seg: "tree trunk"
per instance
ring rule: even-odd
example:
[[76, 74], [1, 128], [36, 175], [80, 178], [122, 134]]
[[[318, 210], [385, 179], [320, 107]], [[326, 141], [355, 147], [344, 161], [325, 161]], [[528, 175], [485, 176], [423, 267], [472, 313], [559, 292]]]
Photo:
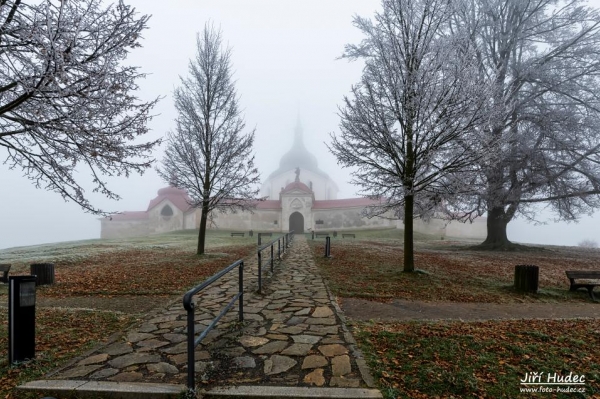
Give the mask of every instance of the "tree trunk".
[[512, 243], [508, 240], [506, 231], [509, 220], [503, 207], [496, 207], [488, 210], [487, 225], [487, 236], [485, 241], [480, 245], [483, 247], [487, 247], [491, 249], [502, 249], [512, 245]]
[[200, 222], [199, 228], [199, 232], [197, 248], [197, 255], [202, 255], [205, 251], [205, 247], [206, 229], [208, 213], [208, 201], [203, 202]]
[[414, 197], [411, 195], [404, 197], [405, 202], [404, 223], [404, 272], [414, 272], [414, 240], [413, 227], [413, 215]]

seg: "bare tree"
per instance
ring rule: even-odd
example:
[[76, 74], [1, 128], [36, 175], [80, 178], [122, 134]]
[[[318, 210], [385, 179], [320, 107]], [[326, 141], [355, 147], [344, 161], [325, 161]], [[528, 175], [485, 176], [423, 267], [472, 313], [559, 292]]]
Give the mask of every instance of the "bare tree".
[[478, 71], [467, 41], [459, 34], [452, 34], [447, 30], [448, 19], [452, 12], [451, 3], [445, 0], [382, 0], [383, 11], [377, 14], [374, 21], [356, 17], [353, 23], [367, 36], [360, 44], [347, 46], [344, 57], [351, 59], [364, 59], [365, 65], [360, 83], [353, 87], [351, 97], [346, 97], [341, 112], [340, 136], [333, 135], [330, 149], [343, 167], [356, 167], [352, 182], [360, 187], [363, 194], [381, 199], [384, 205], [372, 210], [375, 215], [391, 210], [404, 219], [404, 271], [414, 271], [413, 238], [413, 218], [426, 215], [445, 198], [462, 189], [465, 177], [459, 177], [459, 173], [468, 173], [477, 153], [470, 144], [479, 142], [477, 125], [481, 123], [482, 115], [478, 110], [487, 98], [478, 84]]
[[152, 165], [151, 151], [159, 142], [138, 142], [137, 137], [146, 134], [150, 110], [157, 101], [141, 102], [132, 94], [138, 87], [135, 80], [143, 76], [136, 67], [121, 65], [132, 48], [139, 47], [139, 40], [148, 20], [147, 16], [138, 17], [134, 9], [121, 2], [103, 9], [99, 0], [64, 1], [36, 1], [0, 0], [0, 147], [6, 150], [4, 162], [11, 168], [20, 168], [35, 185], [56, 192], [80, 205], [85, 210], [96, 213], [102, 212], [90, 204], [81, 185], [76, 182], [76, 174], [89, 170], [95, 190], [112, 199], [120, 198], [102, 181], [102, 176], [128, 175], [132, 172], [141, 173]]
[[452, 205], [453, 209], [462, 209], [466, 214], [487, 212], [487, 238], [479, 248], [496, 249], [513, 249], [517, 247], [508, 240], [506, 229], [509, 222], [519, 215], [533, 220], [536, 216], [532, 204], [547, 203], [557, 214], [560, 220], [574, 220], [581, 214], [590, 213], [600, 206], [600, 50], [600, 15], [598, 11], [587, 6], [586, 2], [577, 0], [471, 0], [453, 16], [452, 26], [470, 30], [470, 38], [480, 60], [481, 72], [491, 84], [496, 116], [484, 130], [486, 135], [503, 143], [496, 151], [498, 157], [478, 162], [479, 177], [472, 183], [475, 193], [457, 199]]
[[168, 134], [168, 144], [159, 174], [173, 185], [187, 191], [191, 199], [191, 206], [201, 209], [197, 254], [203, 254], [205, 250], [206, 225], [210, 213], [215, 210], [233, 211], [250, 209], [258, 194], [259, 173], [254, 166], [253, 146], [254, 130], [244, 134], [245, 125], [238, 105], [239, 99], [232, 80], [231, 63], [231, 50], [222, 48], [221, 33], [208, 24], [197, 38], [197, 57], [189, 63], [189, 77], [181, 79], [181, 86], [175, 90], [174, 96], [178, 117], [176, 121], [176, 129]]

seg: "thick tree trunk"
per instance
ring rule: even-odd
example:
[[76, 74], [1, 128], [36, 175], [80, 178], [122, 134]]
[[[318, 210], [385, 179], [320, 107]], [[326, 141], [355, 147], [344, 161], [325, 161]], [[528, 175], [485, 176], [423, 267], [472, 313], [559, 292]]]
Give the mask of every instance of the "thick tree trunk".
[[201, 217], [200, 221], [198, 241], [197, 248], [197, 255], [202, 255], [205, 251], [205, 247], [206, 229], [208, 213], [208, 203], [203, 203]]
[[487, 236], [485, 241], [480, 245], [483, 247], [487, 247], [491, 249], [502, 249], [513, 244], [508, 240], [506, 231], [509, 220], [503, 207], [496, 207], [488, 210], [487, 225]]
[[414, 244], [413, 223], [413, 219], [414, 197], [411, 195], [404, 197], [405, 202], [404, 223], [404, 272], [414, 272]]

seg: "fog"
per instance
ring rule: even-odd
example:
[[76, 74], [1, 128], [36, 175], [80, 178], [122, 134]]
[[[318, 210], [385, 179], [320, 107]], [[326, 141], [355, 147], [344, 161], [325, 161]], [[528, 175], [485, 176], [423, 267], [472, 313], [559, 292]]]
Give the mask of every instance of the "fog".
[[[179, 76], [186, 76], [189, 59], [195, 55], [196, 34], [208, 20], [221, 27], [224, 40], [232, 49], [232, 60], [236, 83], [248, 129], [256, 128], [255, 148], [257, 165], [264, 179], [277, 168], [280, 156], [290, 148], [297, 118], [303, 123], [305, 145], [319, 159], [319, 168], [325, 171], [337, 182], [340, 189], [338, 198], [357, 197], [356, 188], [349, 184], [349, 172], [340, 168], [326, 147], [330, 132], [338, 132], [337, 107], [360, 75], [362, 64], [338, 59], [347, 43], [356, 43], [362, 38], [359, 32], [351, 23], [353, 15], [370, 16], [379, 8], [379, 0], [337, 0], [296, 2], [276, 0], [195, 1], [191, 0], [125, 0], [137, 8], [139, 13], [152, 15], [140, 49], [136, 49], [126, 61], [150, 75], [140, 82], [140, 98], [149, 100], [159, 96], [164, 97], [155, 109], [148, 140], [161, 137], [173, 127], [176, 115], [172, 100], [172, 91], [179, 83]], [[0, 225], [0, 248], [96, 238], [100, 237], [100, 223], [97, 216], [85, 213], [74, 203], [65, 201], [57, 194], [36, 188], [19, 170], [10, 170], [0, 163], [0, 205], [3, 213]], [[585, 216], [578, 224], [552, 223], [552, 213], [544, 212], [539, 219], [550, 221], [546, 226], [535, 226], [519, 219], [509, 223], [509, 238], [514, 241], [545, 244], [574, 245], [585, 238], [600, 241], [596, 226], [600, 217]], [[88, 192], [93, 204], [106, 211], [122, 211], [145, 210], [158, 189], [166, 185], [152, 169], [141, 176], [135, 175], [128, 178], [108, 178], [109, 186], [123, 198], [119, 201], [111, 201]], [[164, 146], [155, 152], [155, 158], [161, 159]], [[5, 160], [5, 154], [0, 148], [0, 160]], [[81, 181], [90, 177], [82, 172]]]

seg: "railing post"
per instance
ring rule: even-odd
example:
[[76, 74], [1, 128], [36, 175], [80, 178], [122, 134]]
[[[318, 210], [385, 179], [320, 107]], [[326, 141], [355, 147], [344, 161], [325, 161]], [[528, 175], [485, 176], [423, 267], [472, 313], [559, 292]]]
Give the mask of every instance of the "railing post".
[[261, 293], [262, 293], [262, 260], [261, 249], [259, 249], [258, 252], [258, 292]]
[[281, 238], [279, 238], [278, 241], [278, 260], [281, 260]]
[[194, 303], [192, 302], [190, 305], [191, 309], [187, 310], [187, 318], [188, 340], [187, 344], [188, 356], [188, 371], [187, 382], [189, 391], [195, 392], [195, 337]]
[[240, 295], [239, 300], [239, 322], [243, 322], [244, 319], [243, 314], [243, 301], [244, 297], [243, 276], [244, 264], [242, 260], [239, 266], [239, 291]]
[[330, 242], [330, 238], [328, 235], [326, 238], [325, 253], [325, 257], [327, 258], [331, 257], [330, 252], [330, 246], [331, 246]]
[[274, 271], [274, 242], [272, 242], [270, 248], [270, 257], [271, 255], [270, 261], [271, 273], [275, 272]]
[[261, 233], [258, 233], [258, 246], [261, 246]]

